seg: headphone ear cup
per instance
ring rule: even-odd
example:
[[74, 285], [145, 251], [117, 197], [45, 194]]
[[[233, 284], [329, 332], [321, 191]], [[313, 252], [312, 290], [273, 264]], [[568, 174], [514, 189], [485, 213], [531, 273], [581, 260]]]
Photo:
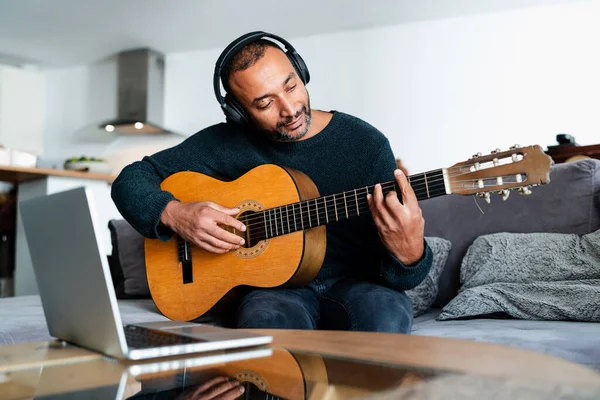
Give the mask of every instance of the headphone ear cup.
[[304, 61], [300, 55], [297, 52], [293, 51], [287, 53], [289, 59], [296, 71], [299, 75], [305, 85], [309, 83], [310, 79], [310, 74], [308, 69]]
[[249, 123], [250, 119], [244, 109], [233, 97], [228, 94], [226, 94], [222, 108], [227, 118], [233, 122], [239, 124], [245, 124]]

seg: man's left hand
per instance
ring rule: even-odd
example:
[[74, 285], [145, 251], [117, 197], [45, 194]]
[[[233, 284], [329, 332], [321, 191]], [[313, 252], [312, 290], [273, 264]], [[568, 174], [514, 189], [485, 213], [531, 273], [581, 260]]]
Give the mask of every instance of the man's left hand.
[[384, 197], [380, 183], [376, 185], [373, 195], [368, 194], [368, 203], [381, 239], [386, 249], [405, 265], [413, 265], [422, 258], [424, 250], [424, 220], [415, 194], [406, 177], [400, 170], [396, 170], [394, 174], [402, 195], [403, 203], [401, 203], [396, 192], [392, 191]]

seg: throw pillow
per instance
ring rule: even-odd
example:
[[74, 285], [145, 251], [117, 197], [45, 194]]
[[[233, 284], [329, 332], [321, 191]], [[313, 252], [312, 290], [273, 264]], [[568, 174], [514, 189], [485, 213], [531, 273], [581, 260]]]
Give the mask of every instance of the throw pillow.
[[596, 321], [600, 321], [600, 230], [584, 235], [543, 233], [521, 234], [502, 233], [480, 236], [469, 248], [461, 266], [461, 289], [458, 295], [443, 309], [437, 320], [445, 320], [499, 313], [522, 319]]
[[436, 237], [426, 237], [425, 239], [432, 251], [433, 261], [431, 268], [426, 278], [417, 286], [410, 290], [406, 291], [407, 296], [412, 300], [414, 317], [424, 314], [430, 308], [437, 296], [438, 290], [439, 279], [444, 269], [451, 247], [451, 242], [445, 239]]
[[110, 229], [113, 249], [112, 254], [109, 258], [113, 280], [118, 298], [146, 298], [150, 297], [150, 293], [146, 275], [144, 245], [144, 237], [138, 232], [125, 220], [110, 220], [108, 225]]

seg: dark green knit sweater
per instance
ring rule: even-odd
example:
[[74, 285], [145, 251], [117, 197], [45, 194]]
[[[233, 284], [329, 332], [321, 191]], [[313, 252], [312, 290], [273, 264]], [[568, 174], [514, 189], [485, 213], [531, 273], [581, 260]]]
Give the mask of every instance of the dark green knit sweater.
[[[256, 166], [268, 163], [280, 165], [301, 171], [312, 179], [323, 196], [393, 180], [393, 172], [396, 167], [395, 160], [388, 141], [381, 132], [362, 120], [340, 112], [335, 112], [330, 122], [317, 136], [298, 142], [276, 142], [231, 124], [222, 123], [207, 128], [195, 134], [176, 146], [147, 157], [124, 168], [112, 186], [112, 197], [119, 211], [129, 223], [145, 237], [167, 240], [172, 236], [173, 232], [159, 225], [160, 217], [168, 202], [174, 199], [173, 195], [160, 189], [160, 183], [171, 174], [181, 171], [195, 171], [226, 180], [236, 179]], [[325, 278], [343, 275], [376, 281], [398, 290], [405, 290], [415, 287], [426, 277], [432, 262], [432, 251], [426, 244], [423, 258], [415, 265], [406, 267], [388, 252], [382, 244], [371, 215], [363, 215], [327, 225], [327, 249], [324, 263], [318, 277]]]

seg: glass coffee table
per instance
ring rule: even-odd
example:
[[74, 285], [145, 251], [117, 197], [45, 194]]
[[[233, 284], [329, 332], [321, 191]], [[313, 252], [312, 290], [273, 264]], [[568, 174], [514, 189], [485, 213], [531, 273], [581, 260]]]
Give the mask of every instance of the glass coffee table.
[[[391, 334], [309, 331], [265, 331], [274, 336], [274, 345], [178, 358], [172, 358], [136, 363], [122, 362], [67, 346], [60, 347], [51, 342], [45, 342], [51, 356], [32, 358], [20, 364], [0, 364], [0, 399], [221, 399], [473, 399], [600, 399], [600, 376], [596, 371], [559, 359], [532, 352], [500, 346], [466, 341]], [[43, 349], [44, 343], [38, 343], [37, 349]], [[22, 359], [28, 358], [21, 350]]]

